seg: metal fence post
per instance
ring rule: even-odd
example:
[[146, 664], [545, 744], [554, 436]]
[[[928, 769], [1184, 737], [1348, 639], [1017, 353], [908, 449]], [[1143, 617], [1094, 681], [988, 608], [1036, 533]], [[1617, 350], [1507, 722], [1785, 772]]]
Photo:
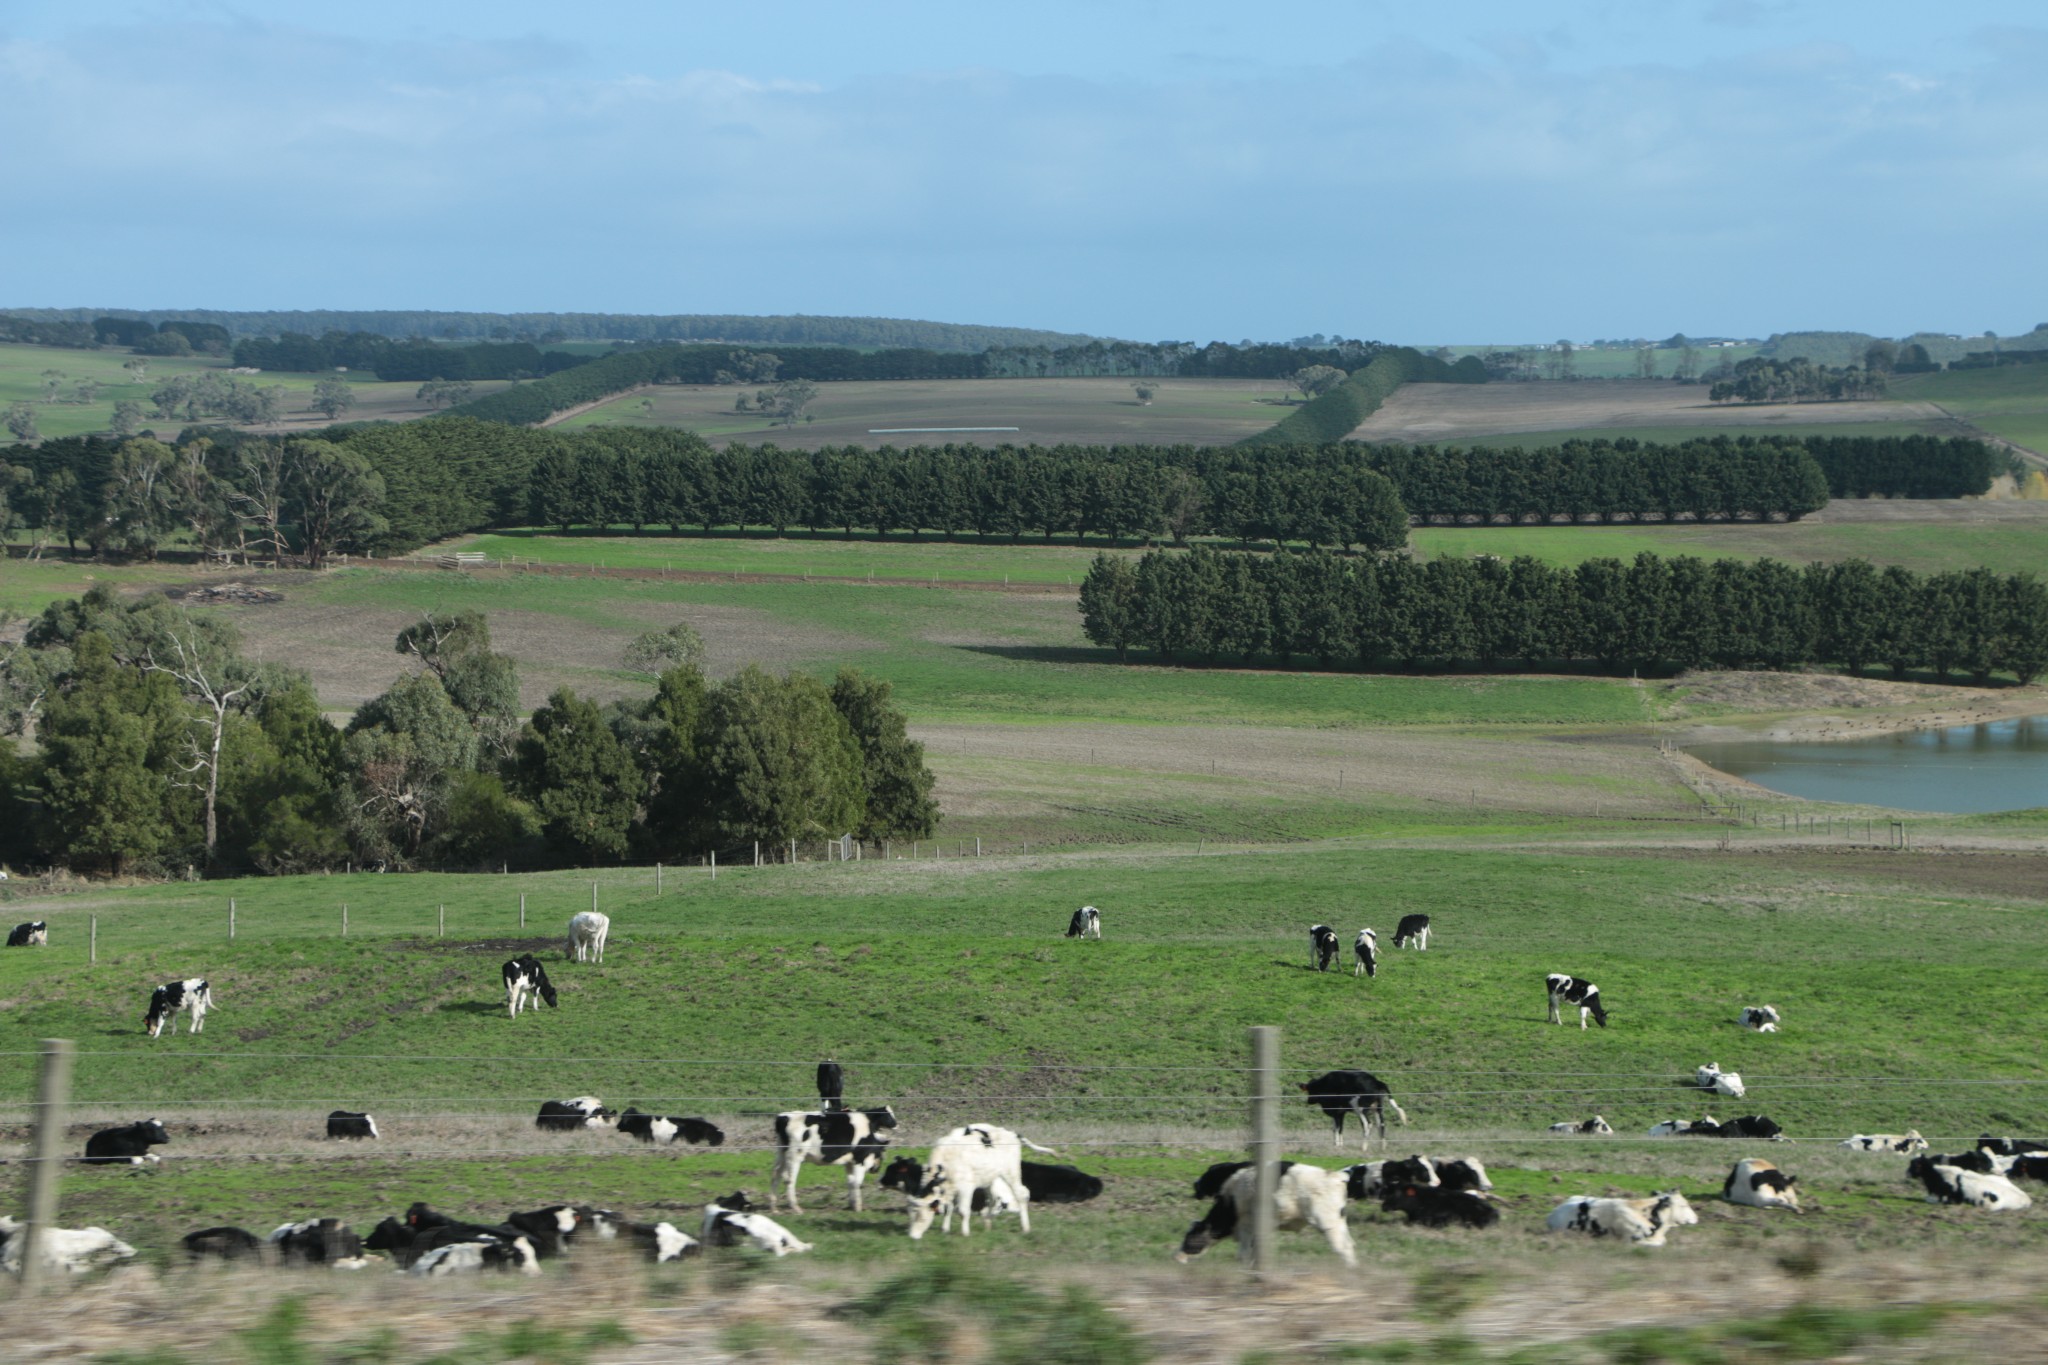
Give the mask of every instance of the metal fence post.
[[31, 1167], [26, 1230], [21, 1265], [20, 1280], [23, 1293], [29, 1292], [44, 1270], [40, 1244], [45, 1229], [55, 1226], [62, 1158], [61, 1152], [69, 1094], [74, 1045], [70, 1039], [47, 1039], [43, 1042], [36, 1100], [33, 1163]]
[[1251, 1228], [1253, 1243], [1253, 1270], [1262, 1275], [1270, 1270], [1273, 1259], [1273, 1243], [1276, 1235], [1275, 1208], [1279, 1150], [1277, 1100], [1277, 1079], [1280, 1029], [1273, 1026], [1255, 1026], [1250, 1029], [1252, 1061], [1252, 1126], [1251, 1155], [1255, 1171], [1254, 1204]]

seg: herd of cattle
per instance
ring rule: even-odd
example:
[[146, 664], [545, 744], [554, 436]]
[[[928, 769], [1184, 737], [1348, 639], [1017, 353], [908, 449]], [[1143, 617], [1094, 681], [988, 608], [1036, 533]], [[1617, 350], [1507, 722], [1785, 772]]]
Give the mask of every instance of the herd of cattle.
[[[800, 1215], [796, 1181], [805, 1163], [843, 1168], [851, 1207], [861, 1212], [866, 1177], [905, 1196], [913, 1240], [934, 1225], [970, 1236], [974, 1217], [1013, 1214], [1028, 1234], [1030, 1203], [1082, 1203], [1101, 1194], [1104, 1181], [1073, 1167], [1023, 1161], [1023, 1151], [1057, 1154], [1004, 1127], [966, 1124], [938, 1138], [923, 1161], [901, 1155], [884, 1164], [897, 1118], [892, 1108], [849, 1108], [838, 1063], [818, 1066], [819, 1109], [775, 1114], [767, 1214], [739, 1191], [704, 1206], [694, 1236], [667, 1222], [644, 1223], [596, 1206], [561, 1204], [487, 1223], [448, 1217], [419, 1202], [360, 1238], [336, 1218], [285, 1223], [264, 1239], [234, 1226], [200, 1229], [181, 1239], [190, 1257], [360, 1269], [389, 1261], [408, 1273], [432, 1277], [488, 1268], [530, 1274], [580, 1241], [618, 1242], [663, 1263], [716, 1247], [750, 1244], [778, 1257], [814, 1249], [772, 1218], [784, 1200]], [[1279, 1161], [1272, 1189], [1276, 1228], [1314, 1228], [1347, 1265], [1357, 1264], [1345, 1204], [1367, 1199], [1419, 1226], [1488, 1228], [1502, 1217], [1490, 1179], [1478, 1159], [1415, 1156], [1329, 1168]], [[2048, 1144], [1984, 1136], [1971, 1152], [1933, 1156], [1918, 1133], [1855, 1135], [1840, 1144], [1855, 1151], [1909, 1155], [1905, 1178], [1920, 1183], [1931, 1202], [2010, 1211], [2032, 1203], [2014, 1181], [2048, 1179]], [[1661, 1247], [1670, 1229], [1699, 1222], [1683, 1194], [1673, 1189], [1641, 1200], [1574, 1195], [1549, 1212], [1545, 1227]], [[543, 1131], [613, 1130], [651, 1144], [722, 1145], [726, 1135], [707, 1119], [611, 1110], [593, 1095], [544, 1102], [535, 1123]], [[1230, 1238], [1249, 1256], [1258, 1176], [1251, 1162], [1217, 1163], [1195, 1181], [1194, 1196], [1212, 1203], [1185, 1235], [1175, 1258], [1185, 1261]], [[1298, 1087], [1331, 1121], [1340, 1148], [1348, 1118], [1358, 1119], [1362, 1146], [1385, 1134], [1388, 1111], [1405, 1125], [1409, 1118], [1379, 1077], [1356, 1069], [1326, 1072]], [[1760, 1157], [1735, 1161], [1722, 1189], [1724, 1200], [1755, 1208], [1800, 1210], [1796, 1178]], [[45, 1229], [40, 1253], [54, 1265], [74, 1272], [132, 1257], [136, 1251], [102, 1229]], [[170, 1132], [155, 1118], [92, 1134], [83, 1157], [88, 1164], [153, 1165]], [[208, 981], [192, 977], [155, 987], [144, 1022], [154, 1038], [185, 1012], [196, 1035], [214, 1002]], [[559, 1003], [541, 960], [527, 952], [501, 968], [510, 1013]], [[1669, 1119], [1650, 1128], [1651, 1136], [1711, 1136], [1784, 1141], [1779, 1124], [1753, 1114], [1724, 1122]], [[1564, 1005], [1578, 1008], [1581, 1027], [1609, 1022], [1596, 984], [1555, 972], [1545, 979], [1550, 1021], [1561, 1024]], [[602, 962], [611, 921], [595, 911], [571, 919], [566, 953], [575, 960]], [[335, 1109], [326, 1119], [329, 1139], [379, 1140], [382, 1136], [371, 1114]], [[1693, 1082], [1704, 1092], [1741, 1099], [1743, 1079], [1711, 1062], [1697, 1069]], [[1311, 966], [1321, 972], [1334, 963], [1341, 941], [1328, 925], [1310, 929]], [[0, 1269], [19, 1270], [23, 1240], [19, 1223], [0, 1217]], [[1394, 945], [1428, 951], [1430, 917], [1410, 914], [1397, 927]], [[1354, 940], [1354, 975], [1377, 976], [1377, 935], [1367, 927]], [[1743, 1007], [1737, 1021], [1755, 1032], [1776, 1032], [1783, 1019], [1773, 1006]], [[1070, 918], [1066, 937], [1101, 939], [1101, 912], [1085, 905]], [[1614, 1128], [1600, 1115], [1550, 1126], [1555, 1134], [1610, 1135]], [[9, 947], [47, 944], [47, 925], [21, 924], [8, 937]]]

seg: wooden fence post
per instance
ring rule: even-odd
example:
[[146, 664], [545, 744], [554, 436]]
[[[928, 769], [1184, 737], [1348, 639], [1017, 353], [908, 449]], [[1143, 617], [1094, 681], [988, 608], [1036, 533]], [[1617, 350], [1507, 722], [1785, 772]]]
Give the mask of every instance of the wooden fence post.
[[90, 931], [89, 963], [96, 964], [97, 958], [97, 915], [91, 917]]
[[1275, 1235], [1275, 1200], [1278, 1172], [1277, 1078], [1280, 1029], [1272, 1026], [1255, 1026], [1250, 1029], [1252, 1072], [1252, 1126], [1251, 1155], [1255, 1171], [1254, 1204], [1252, 1223], [1254, 1271], [1262, 1275], [1272, 1268]]
[[717, 872], [716, 849], [711, 851], [709, 859], [710, 875], [711, 880], [715, 883]]
[[658, 898], [662, 893], [662, 864], [658, 861], [655, 865], [655, 890]]
[[342, 937], [347, 938], [349, 930], [349, 913], [347, 904], [345, 903], [341, 906], [342, 914]]
[[27, 1219], [20, 1275], [21, 1293], [28, 1294], [45, 1271], [40, 1245], [44, 1232], [55, 1225], [63, 1157], [62, 1150], [72, 1068], [73, 1042], [65, 1039], [45, 1039], [43, 1044], [38, 1079]]
[[229, 936], [232, 941], [236, 936], [236, 900], [230, 897]]
[[523, 932], [526, 927], [526, 902], [527, 898], [525, 893], [521, 893], [519, 900], [519, 904], [520, 926]]
[[445, 937], [445, 904], [438, 905], [438, 929], [440, 937]]

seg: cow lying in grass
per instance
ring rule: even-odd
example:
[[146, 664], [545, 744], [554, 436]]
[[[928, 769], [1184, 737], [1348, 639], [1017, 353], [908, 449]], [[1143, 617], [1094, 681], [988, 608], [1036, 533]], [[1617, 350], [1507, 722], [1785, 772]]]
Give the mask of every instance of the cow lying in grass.
[[[96, 1268], [133, 1259], [137, 1253], [134, 1249], [99, 1227], [72, 1229], [45, 1227], [37, 1238], [38, 1259], [46, 1268], [80, 1275]], [[21, 1272], [26, 1242], [26, 1227], [12, 1218], [0, 1216], [0, 1270], [17, 1274]]]
[[2028, 1208], [2033, 1200], [2004, 1176], [1980, 1174], [1949, 1165], [1938, 1164], [1928, 1156], [1918, 1156], [1909, 1163], [1906, 1174], [1907, 1180], [1918, 1180], [1928, 1192], [1928, 1202], [1978, 1207], [1996, 1211], [2012, 1211]]
[[1597, 1237], [1617, 1237], [1642, 1246], [1664, 1246], [1666, 1234], [1672, 1227], [1699, 1223], [1697, 1214], [1679, 1191], [1671, 1191], [1640, 1200], [1582, 1196], [1569, 1199], [1552, 1211], [1545, 1223], [1550, 1231], [1579, 1231]]
[[1735, 1163], [1724, 1183], [1723, 1198], [1729, 1202], [1759, 1208], [1786, 1208], [1797, 1212], [1800, 1207], [1795, 1189], [1796, 1177], [1786, 1174], [1771, 1162], [1761, 1159], [1745, 1159]]

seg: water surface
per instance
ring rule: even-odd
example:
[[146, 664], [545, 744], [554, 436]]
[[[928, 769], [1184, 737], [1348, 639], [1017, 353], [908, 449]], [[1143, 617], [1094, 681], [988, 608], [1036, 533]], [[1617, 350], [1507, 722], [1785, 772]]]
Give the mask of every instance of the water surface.
[[1690, 754], [1718, 769], [1780, 792], [1809, 799], [1948, 813], [1978, 813], [2048, 806], [2048, 717], [2027, 717], [1938, 729], [1905, 731], [1864, 739], [1820, 743], [1737, 740], [1688, 746]]

